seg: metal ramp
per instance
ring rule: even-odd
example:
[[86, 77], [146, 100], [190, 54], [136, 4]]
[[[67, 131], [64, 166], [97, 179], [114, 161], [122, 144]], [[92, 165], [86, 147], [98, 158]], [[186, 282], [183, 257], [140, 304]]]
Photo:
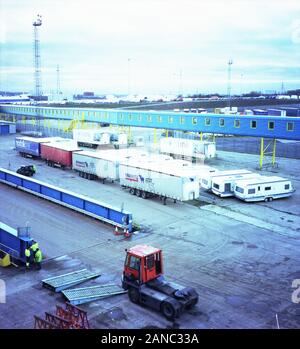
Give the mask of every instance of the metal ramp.
[[86, 281], [90, 279], [95, 278], [101, 275], [102, 274], [98, 273], [92, 272], [86, 269], [82, 269], [82, 270], [75, 271], [73, 272], [42, 280], [42, 283], [43, 287], [47, 288], [55, 292], [59, 292], [68, 288]]
[[73, 289], [62, 291], [63, 294], [68, 300], [72, 305], [82, 304], [100, 299], [111, 296], [119, 294], [126, 293], [124, 289], [117, 285], [111, 284], [106, 285], [96, 286], [89, 287]]

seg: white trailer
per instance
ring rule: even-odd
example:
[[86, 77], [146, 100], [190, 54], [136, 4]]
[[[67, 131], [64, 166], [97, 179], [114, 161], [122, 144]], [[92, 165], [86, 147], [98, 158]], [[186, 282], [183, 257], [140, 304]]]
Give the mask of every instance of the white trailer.
[[239, 169], [241, 170], [232, 170], [220, 171], [218, 170], [214, 172], [209, 172], [204, 175], [201, 179], [201, 188], [205, 189], [206, 190], [211, 190], [212, 186], [212, 181], [217, 177], [223, 177], [231, 175], [236, 175], [249, 174], [253, 172], [243, 169]]
[[172, 165], [172, 159], [166, 162], [158, 161], [139, 161], [135, 160], [130, 160], [126, 163], [120, 163], [119, 172], [120, 170], [120, 183], [123, 188], [130, 188], [130, 193], [136, 195], [145, 199], [149, 197], [157, 196], [163, 199], [164, 204], [166, 204], [166, 199], [170, 198], [181, 201], [186, 201], [199, 198], [199, 179], [195, 176], [193, 172], [189, 173], [186, 169], [178, 168], [174, 162]]
[[[132, 148], [127, 148], [125, 149], [102, 150], [94, 151], [83, 151], [73, 154], [72, 168], [79, 173], [79, 176], [91, 180], [98, 178], [104, 183], [106, 179], [113, 181], [119, 180], [119, 163], [128, 161], [130, 159], [141, 159], [141, 161], [157, 161], [158, 159], [156, 154], [153, 155], [141, 150]], [[160, 155], [159, 159], [166, 162], [170, 157]]]
[[81, 151], [83, 152], [73, 153], [73, 159], [72, 168], [79, 173], [79, 176], [88, 179], [92, 180], [98, 178], [102, 179], [104, 184], [105, 179], [109, 179], [113, 182], [119, 178], [118, 169], [118, 160], [111, 155], [110, 156], [104, 155], [105, 151], [98, 152], [86, 151]]
[[274, 176], [270, 177], [264, 176], [259, 176], [261, 177], [250, 179], [240, 180], [235, 183], [234, 194], [236, 197], [247, 202], [258, 201], [271, 201], [274, 199], [288, 197], [292, 195], [295, 190], [292, 185], [291, 181], [283, 178]]
[[261, 177], [259, 174], [253, 173], [250, 173], [246, 174], [239, 174], [226, 176], [222, 176], [213, 178], [212, 183], [212, 192], [216, 195], [222, 197], [229, 197], [234, 196], [234, 191], [235, 183], [240, 180], [256, 178]]
[[79, 146], [84, 146], [89, 147], [96, 148], [97, 146], [110, 144], [110, 136], [109, 132], [97, 129], [74, 129], [73, 132], [73, 140], [77, 142]]
[[187, 139], [179, 138], [167, 137], [160, 139], [160, 152], [166, 154], [179, 155], [188, 157], [201, 159], [214, 158], [216, 155], [216, 144], [213, 142], [204, 141]]

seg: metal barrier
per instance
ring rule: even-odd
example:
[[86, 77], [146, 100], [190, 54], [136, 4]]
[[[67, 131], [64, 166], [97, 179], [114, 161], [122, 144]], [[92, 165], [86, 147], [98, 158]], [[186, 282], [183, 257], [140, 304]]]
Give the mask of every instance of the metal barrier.
[[10, 185], [14, 187], [59, 204], [95, 218], [107, 223], [125, 229], [132, 233], [132, 213], [113, 207], [107, 204], [87, 197], [49, 184], [17, 174], [17, 173], [1, 168], [0, 169], [0, 182]]

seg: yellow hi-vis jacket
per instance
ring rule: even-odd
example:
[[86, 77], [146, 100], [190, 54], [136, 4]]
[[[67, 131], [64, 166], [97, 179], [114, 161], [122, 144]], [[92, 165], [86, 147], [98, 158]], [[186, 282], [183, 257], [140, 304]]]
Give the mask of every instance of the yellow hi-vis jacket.
[[39, 247], [39, 246], [37, 242], [33, 243], [35, 244], [32, 244], [31, 248], [33, 251], [34, 253]]
[[42, 254], [41, 250], [38, 249], [36, 252], [35, 256], [35, 260], [38, 264], [39, 263], [42, 261]]
[[26, 257], [30, 257], [30, 251], [27, 247], [27, 249], [25, 249], [25, 255]]

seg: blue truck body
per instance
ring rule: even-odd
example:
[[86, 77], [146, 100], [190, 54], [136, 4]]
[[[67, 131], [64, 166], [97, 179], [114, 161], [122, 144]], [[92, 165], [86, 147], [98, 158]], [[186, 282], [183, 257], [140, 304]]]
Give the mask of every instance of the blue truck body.
[[1, 250], [9, 254], [16, 260], [23, 262], [25, 262], [26, 257], [25, 256], [25, 249], [31, 246], [33, 240], [29, 237], [24, 237], [20, 236], [17, 230], [1, 222], [0, 223], [0, 250]]
[[40, 157], [40, 143], [38, 139], [35, 141], [29, 140], [22, 137], [16, 137], [15, 140], [15, 149], [21, 153], [29, 154], [38, 157]]

